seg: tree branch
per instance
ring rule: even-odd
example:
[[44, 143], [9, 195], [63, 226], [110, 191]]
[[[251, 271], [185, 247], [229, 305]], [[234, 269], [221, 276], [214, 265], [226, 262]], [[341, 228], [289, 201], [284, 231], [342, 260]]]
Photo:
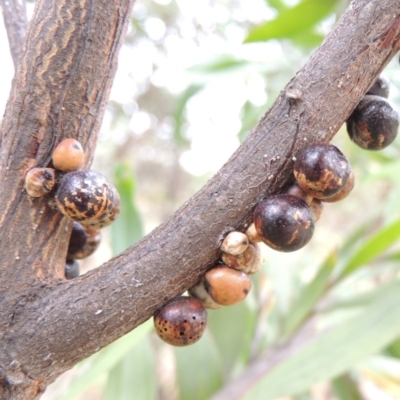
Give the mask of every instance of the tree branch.
[[[8, 380], [17, 373], [23, 376], [23, 383], [43, 387], [55, 379], [59, 374], [131, 330], [152, 316], [155, 310], [193, 285], [198, 279], [218, 258], [221, 240], [225, 233], [233, 229], [244, 229], [250, 222], [253, 209], [258, 202], [270, 194], [280, 192], [293, 180], [292, 171], [293, 158], [300, 149], [312, 143], [329, 141], [337, 131], [376, 77], [400, 48], [400, 6], [398, 0], [355, 0], [317, 51], [291, 81], [243, 144], [218, 173], [168, 220], [135, 245], [97, 269], [69, 282], [60, 280], [65, 257], [68, 221], [48, 206], [45, 200], [30, 201], [22, 189], [23, 176], [29, 167], [48, 165], [53, 147], [64, 137], [78, 137], [90, 155], [93, 151], [95, 138], [109, 86], [98, 85], [94, 95], [92, 88], [99, 82], [106, 82], [109, 77], [90, 60], [103, 50], [105, 55], [112, 45], [103, 28], [104, 20], [98, 17], [110, 2], [86, 0], [88, 20], [74, 23], [68, 38], [71, 47], [65, 55], [62, 45], [69, 28], [59, 27], [60, 31], [49, 39], [41, 30], [41, 25], [53, 29], [52, 20], [41, 1], [28, 34], [27, 44], [7, 108], [1, 137], [0, 180], [13, 185], [0, 194], [0, 204], [5, 211], [0, 217], [0, 252], [5, 255], [1, 273], [0, 298], [9, 302], [0, 311], [0, 316], [7, 326], [0, 344], [0, 363]], [[61, 10], [72, 1], [53, 2], [53, 10]], [[116, 16], [117, 0], [108, 16]], [[70, 50], [74, 54], [66, 58], [68, 66], [59, 70], [65, 63], [64, 59]], [[39, 72], [32, 69], [35, 62], [39, 64]], [[80, 18], [79, 12], [75, 9], [73, 16]], [[5, 229], [10, 226], [16, 227], [8, 233]], [[56, 89], [61, 83], [63, 88], [61, 92]], [[80, 26], [90, 27], [80, 32]], [[95, 39], [100, 33], [102, 40]]]
[[23, 47], [25, 33], [28, 25], [26, 9], [26, 0], [0, 0], [0, 5], [2, 9], [4, 23], [7, 32], [11, 55], [13, 60], [15, 70], [17, 69], [18, 59]]
[[[23, 189], [25, 174], [29, 168], [48, 166], [51, 161], [51, 155], [57, 143], [67, 137], [77, 138], [85, 147], [87, 168], [91, 163], [98, 133], [116, 68], [118, 54], [130, 17], [133, 0], [39, 0], [26, 35], [26, 45], [22, 51], [0, 132], [0, 179], [2, 186], [0, 193], [0, 252], [2, 256], [0, 272], [0, 314], [3, 325], [0, 335], [0, 399], [4, 390], [4, 398], [18, 397], [19, 389], [26, 398], [35, 398], [48, 383], [31, 375], [26, 361], [19, 348], [11, 344], [19, 334], [15, 324], [25, 306], [52, 289], [51, 283], [64, 281], [64, 267], [71, 225], [49, 202], [49, 198], [31, 199]], [[41, 355], [30, 353], [28, 364], [36, 363], [35, 358]], [[31, 387], [31, 392], [24, 392], [24, 386]]]

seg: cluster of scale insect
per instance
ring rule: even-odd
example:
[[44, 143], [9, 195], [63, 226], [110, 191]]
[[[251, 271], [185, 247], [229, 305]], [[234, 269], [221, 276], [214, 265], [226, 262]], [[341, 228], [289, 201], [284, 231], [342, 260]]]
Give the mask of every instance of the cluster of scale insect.
[[64, 274], [66, 279], [71, 279], [80, 275], [78, 260], [90, 256], [99, 246], [101, 239], [101, 229], [111, 224], [118, 216], [120, 209], [120, 197], [115, 187], [109, 183], [103, 175], [95, 171], [82, 169], [85, 159], [85, 155], [82, 146], [77, 140], [70, 138], [62, 141], [57, 145], [52, 155], [51, 166], [47, 167], [30, 169], [25, 176], [25, 189], [30, 197], [34, 198], [49, 196], [54, 200], [58, 210], [72, 221], [72, 230], [66, 260]]
[[[337, 147], [331, 144], [315, 144], [302, 149], [294, 158], [293, 171], [295, 182], [284, 194], [279, 194], [268, 197], [257, 205], [254, 212], [254, 222], [258, 234], [264, 243], [276, 250], [286, 252], [298, 250], [304, 246], [311, 240], [315, 227], [315, 223], [321, 215], [323, 203], [330, 203], [339, 201], [347, 197], [354, 187], [355, 177], [347, 158]], [[384, 78], [379, 77], [362, 98], [346, 122], [347, 129], [350, 139], [362, 149], [371, 150], [381, 150], [393, 142], [397, 135], [399, 126], [399, 114], [387, 99], [389, 92], [389, 84]]]
[[[245, 233], [236, 231], [230, 232], [225, 238], [221, 246], [221, 258], [218, 265], [208, 270], [195, 286], [189, 289], [189, 296], [181, 296], [169, 302], [156, 312], [154, 319], [155, 330], [161, 339], [172, 345], [183, 346], [194, 343], [200, 339], [206, 327], [207, 319], [207, 309], [216, 309], [234, 304], [245, 299], [251, 289], [250, 275], [258, 271], [262, 265], [261, 251], [258, 243], [262, 242], [274, 250], [285, 252], [295, 251], [305, 246], [311, 239], [323, 209], [323, 202], [331, 203], [345, 199], [353, 189], [355, 182], [355, 177], [349, 162], [343, 153], [333, 144], [315, 144], [304, 148], [295, 155], [293, 167], [294, 183], [283, 193], [270, 196], [259, 203], [254, 210], [253, 222]], [[388, 146], [396, 138], [399, 125], [399, 115], [387, 98], [389, 93], [389, 84], [384, 78], [379, 77], [361, 100], [346, 122], [349, 138], [360, 147], [369, 150], [380, 150]]]
[[[261, 268], [262, 258], [258, 243], [262, 242], [276, 251], [291, 252], [300, 249], [310, 241], [323, 208], [323, 202], [335, 202], [346, 198], [354, 186], [354, 174], [347, 159], [338, 148], [330, 144], [315, 144], [302, 149], [294, 158], [293, 171], [295, 182], [285, 193], [269, 196], [256, 206], [253, 217], [254, 222], [245, 233], [236, 231], [230, 232], [223, 241], [221, 247], [221, 258], [219, 264], [208, 271], [189, 291], [190, 296], [181, 296], [166, 303], [154, 316], [154, 324], [158, 335], [169, 344], [183, 346], [194, 343], [200, 339], [207, 325], [207, 309], [216, 309], [238, 303], [246, 298], [252, 287], [250, 276]], [[79, 264], [76, 260], [88, 257], [97, 249], [101, 239], [100, 229], [112, 223], [119, 214], [120, 202], [118, 191], [98, 172], [80, 169], [84, 163], [84, 152], [80, 143], [74, 139], [64, 139], [55, 149], [52, 156], [52, 167], [34, 168], [27, 172], [25, 182], [26, 192], [33, 198], [52, 195], [59, 210], [73, 221], [65, 268], [66, 280], [79, 276]], [[379, 78], [361, 100], [346, 122], [348, 133], [351, 140], [363, 149], [372, 150], [381, 150], [393, 142], [397, 135], [400, 116], [388, 100], [389, 85], [385, 79]]]
[[249, 275], [256, 273], [262, 267], [262, 260], [261, 251], [258, 245], [259, 239], [252, 225], [246, 232], [232, 231], [225, 237], [220, 247], [221, 253], [219, 264], [206, 272], [195, 286], [189, 289], [190, 296], [180, 296], [168, 302], [155, 313], [154, 318], [155, 330], [159, 337], [170, 345], [179, 346], [185, 346], [197, 342], [205, 331], [207, 324], [207, 309], [215, 309], [232, 305], [244, 300], [250, 292], [252, 285]]

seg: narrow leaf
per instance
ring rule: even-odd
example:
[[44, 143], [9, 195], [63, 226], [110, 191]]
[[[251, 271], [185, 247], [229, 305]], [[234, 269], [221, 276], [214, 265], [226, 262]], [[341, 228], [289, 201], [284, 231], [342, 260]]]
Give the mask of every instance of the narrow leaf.
[[201, 340], [193, 345], [187, 347], [174, 349], [177, 363], [177, 372], [179, 392], [180, 393], [179, 400], [204, 400], [209, 398], [209, 396], [221, 387], [223, 382], [223, 368], [219, 352], [207, 329]]
[[366, 233], [370, 228], [376, 224], [376, 220], [368, 220], [360, 225], [351, 233], [340, 247], [340, 255], [345, 256], [354, 252], [354, 248], [357, 243], [364, 238]]
[[400, 338], [398, 338], [391, 343], [389, 345], [386, 349], [385, 353], [391, 356], [392, 357], [400, 359]]
[[[243, 357], [245, 352], [249, 350], [255, 323], [256, 313], [250, 309], [246, 302], [242, 302], [232, 306], [210, 312], [208, 318], [208, 329], [219, 350], [224, 367], [225, 372], [228, 376], [237, 362]], [[241, 321], [239, 325], [237, 321]]]
[[229, 74], [233, 72], [249, 70], [249, 68], [254, 68], [254, 64], [245, 59], [239, 58], [236, 55], [227, 53], [228, 54], [222, 54], [213, 57], [208, 60], [201, 63], [193, 66], [187, 69], [188, 72], [198, 75], [205, 75], [206, 79], [209, 79], [211, 74], [216, 75], [224, 75]]
[[363, 398], [359, 391], [357, 384], [353, 381], [349, 375], [343, 375], [338, 377], [332, 381], [332, 386], [337, 397], [341, 400], [363, 400]]
[[308, 30], [318, 22], [322, 20], [332, 12], [336, 4], [335, 0], [305, 0], [297, 5], [279, 14], [277, 18], [253, 29], [244, 41], [247, 42], [266, 41], [270, 39], [289, 38], [293, 37], [300, 32]]
[[312, 30], [302, 31], [295, 35], [290, 38], [292, 42], [296, 45], [298, 45], [307, 48], [312, 48], [316, 47], [322, 42], [325, 37], [324, 35], [315, 32], [314, 29], [310, 29]]
[[138, 211], [135, 205], [135, 184], [132, 169], [127, 163], [119, 163], [115, 169], [114, 178], [115, 185], [120, 195], [121, 203], [121, 209], [120, 214], [111, 226], [111, 239], [113, 254], [115, 255], [120, 253], [143, 237], [143, 230], [142, 221]]
[[395, 222], [381, 230], [373, 236], [359, 249], [355, 253], [343, 268], [339, 278], [342, 279], [362, 266], [371, 261], [398, 240], [400, 236], [400, 220], [396, 220]]
[[259, 120], [263, 113], [262, 107], [256, 106], [249, 101], [246, 101], [242, 109], [242, 114], [241, 119], [242, 125], [241, 129], [238, 134], [238, 137], [241, 143], [242, 143], [256, 123]]
[[387, 357], [381, 355], [377, 355], [368, 358], [368, 359], [357, 367], [363, 377], [367, 378], [371, 382], [382, 389], [391, 399], [400, 399], [400, 363], [398, 359]]
[[336, 254], [331, 254], [324, 263], [313, 280], [308, 285], [304, 287], [300, 295], [289, 312], [284, 322], [284, 336], [289, 337], [301, 324], [306, 318], [312, 310], [317, 302], [325, 291], [327, 286], [330, 275], [336, 264]]
[[122, 337], [105, 348], [100, 352], [95, 354], [81, 363], [81, 368], [88, 371], [74, 379], [72, 383], [68, 387], [66, 392], [59, 400], [71, 400], [84, 393], [90, 386], [98, 381], [116, 365], [126, 354], [131, 349], [152, 329], [153, 325], [151, 321], [147, 321], [128, 334]]
[[381, 285], [372, 290], [358, 294], [348, 298], [341, 298], [335, 301], [331, 304], [326, 305], [321, 307], [319, 311], [325, 315], [331, 312], [348, 309], [364, 307], [372, 303], [382, 296], [382, 294], [394, 285], [397, 285], [397, 282], [391, 282]]
[[298, 349], [287, 353], [282, 361], [269, 371], [267, 377], [256, 383], [245, 398], [254, 399], [273, 400], [279, 397], [294, 395], [302, 392], [318, 382], [330, 380], [346, 371], [354, 365], [388, 345], [400, 334], [400, 314], [397, 309], [400, 301], [400, 283], [397, 282], [372, 303], [343, 324], [317, 336], [306, 343], [300, 344]]
[[267, 0], [268, 4], [272, 7], [276, 9], [277, 11], [281, 12], [287, 9], [287, 7], [285, 3], [281, 0]]
[[314, 400], [310, 393], [309, 392], [305, 392], [307, 393], [304, 393], [297, 395], [293, 397], [293, 400]]
[[191, 97], [192, 97], [201, 90], [202, 86], [198, 85], [190, 85], [185, 91], [178, 100], [174, 111], [172, 115], [175, 120], [174, 137], [177, 144], [182, 145], [187, 144], [187, 139], [183, 136], [181, 131], [184, 120], [184, 112], [186, 108], [187, 103]]
[[102, 400], [156, 399], [156, 390], [157, 386], [155, 370], [155, 366], [156, 362], [154, 353], [149, 342], [149, 337], [146, 336], [133, 348], [129, 351], [117, 365], [110, 371]]

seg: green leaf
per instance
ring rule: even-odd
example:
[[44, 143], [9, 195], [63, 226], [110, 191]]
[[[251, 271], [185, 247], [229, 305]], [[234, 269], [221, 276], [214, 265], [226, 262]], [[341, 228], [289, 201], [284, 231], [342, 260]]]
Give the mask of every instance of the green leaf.
[[242, 126], [240, 131], [238, 134], [239, 141], [242, 143], [248, 134], [255, 125], [262, 115], [263, 113], [263, 107], [256, 106], [249, 101], [246, 101], [242, 109], [242, 114], [241, 118]]
[[183, 145], [187, 143], [187, 139], [183, 136], [181, 131], [184, 120], [184, 113], [188, 100], [201, 90], [203, 86], [197, 85], [192, 85], [188, 87], [178, 100], [174, 112], [171, 114], [175, 121], [174, 136], [176, 143], [180, 145]]
[[132, 400], [130, 399], [145, 400], [156, 399], [156, 393], [157, 383], [155, 371], [156, 365], [155, 355], [149, 341], [149, 337], [145, 336], [134, 348], [128, 352], [120, 362], [110, 371], [106, 386], [104, 390], [103, 400]]
[[387, 290], [394, 285], [397, 285], [397, 282], [390, 282], [385, 284], [378, 286], [373, 290], [368, 291], [345, 299], [341, 298], [333, 302], [333, 304], [329, 304], [321, 307], [320, 310], [324, 315], [328, 313], [333, 312], [340, 310], [351, 309], [363, 307], [370, 304], [378, 299]]
[[231, 372], [235, 365], [249, 350], [255, 323], [256, 314], [251, 310], [246, 302], [241, 302], [235, 305], [210, 312], [208, 319], [208, 328], [221, 354], [221, 357], [224, 364], [224, 368], [227, 375]]
[[304, 393], [297, 395], [293, 397], [293, 400], [313, 400], [313, 398], [309, 392], [305, 392], [307, 393]]
[[400, 362], [398, 359], [377, 354], [369, 358], [358, 365], [357, 368], [361, 373], [372, 381], [379, 385], [379, 386], [390, 399], [400, 399], [400, 387], [399, 376]]
[[386, 349], [385, 352], [392, 357], [400, 359], [400, 338], [398, 338], [392, 342]]
[[[398, 173], [400, 166], [400, 162], [397, 161], [387, 160], [380, 159], [379, 161], [382, 165], [374, 169], [370, 172], [368, 174], [365, 178], [365, 183], [374, 183], [377, 181], [388, 180], [396, 182], [398, 178]], [[380, 156], [383, 157], [383, 155]]]
[[121, 209], [119, 217], [114, 222], [111, 226], [111, 240], [113, 255], [117, 255], [139, 240], [143, 237], [143, 227], [141, 218], [134, 202], [135, 194], [135, 184], [132, 169], [127, 163], [121, 163], [116, 166], [114, 176], [114, 183], [120, 195], [121, 203]]
[[270, 39], [291, 38], [297, 34], [308, 30], [318, 22], [325, 18], [327, 16], [333, 11], [336, 4], [336, 0], [305, 0], [297, 5], [279, 14], [277, 18], [266, 23], [251, 30], [245, 41], [246, 42], [266, 41]]
[[359, 391], [356, 383], [352, 380], [350, 376], [346, 375], [342, 375], [332, 381], [332, 386], [336, 395], [337, 395], [340, 400], [363, 400], [363, 398]]
[[344, 267], [339, 277], [341, 279], [347, 276], [362, 266], [371, 261], [378, 256], [384, 251], [398, 240], [400, 236], [400, 220], [396, 220], [395, 222], [381, 230], [372, 237], [366, 242], [354, 254]]
[[285, 358], [269, 371], [265, 378], [258, 381], [244, 398], [253, 399], [273, 400], [279, 397], [293, 395], [304, 392], [305, 390], [318, 382], [329, 380], [345, 372], [355, 364], [363, 360], [368, 356], [377, 352], [393, 341], [400, 333], [400, 314], [397, 309], [400, 301], [400, 283], [396, 281], [396, 284], [388, 288], [376, 301], [365, 307], [353, 317], [342, 324], [321, 333], [304, 343], [299, 342], [297, 350], [287, 354]]
[[366, 232], [372, 228], [377, 222], [374, 218], [373, 220], [369, 220], [361, 224], [351, 233], [340, 247], [340, 257], [345, 256], [354, 252], [354, 246], [365, 237]]
[[281, 12], [287, 9], [288, 8], [285, 3], [281, 0], [267, 0], [267, 3], [272, 7], [278, 11]]
[[69, 386], [64, 394], [59, 400], [71, 400], [82, 394], [92, 385], [97, 382], [109, 372], [126, 354], [131, 349], [152, 329], [153, 325], [151, 321], [149, 320], [132, 331], [111, 344], [105, 348], [100, 352], [95, 354], [81, 363], [80, 365], [81, 369], [86, 371], [85, 373], [75, 378]]
[[284, 322], [284, 337], [289, 337], [301, 324], [306, 318], [312, 310], [317, 302], [326, 290], [330, 275], [336, 264], [336, 254], [332, 253], [324, 263], [312, 281], [308, 285], [304, 287], [299, 297], [295, 301]]
[[210, 74], [221, 73], [227, 73], [241, 69], [248, 68], [251, 64], [248, 60], [240, 59], [233, 55], [229, 54], [222, 54], [217, 56], [216, 56], [209, 60], [204, 62], [188, 68], [188, 71], [192, 73]]
[[207, 329], [201, 339], [193, 345], [187, 347], [174, 349], [177, 363], [177, 373], [180, 397], [179, 395], [179, 400], [206, 400], [213, 393], [221, 387], [223, 382], [223, 369], [220, 355], [217, 348]]
[[393, 252], [395, 253], [391, 253], [386, 256], [382, 258], [382, 261], [392, 262], [396, 262], [400, 261], [400, 252]]
[[296, 45], [298, 45], [307, 48], [312, 48], [316, 47], [322, 42], [325, 37], [324, 35], [317, 33], [312, 29], [311, 30], [300, 32], [294, 36], [290, 38], [292, 42]]

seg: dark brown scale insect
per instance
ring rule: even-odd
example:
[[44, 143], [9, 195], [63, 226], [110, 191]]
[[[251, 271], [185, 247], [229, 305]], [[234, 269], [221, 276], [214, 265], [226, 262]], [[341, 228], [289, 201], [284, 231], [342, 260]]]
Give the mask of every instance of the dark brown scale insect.
[[380, 150], [385, 148], [391, 144], [395, 139], [397, 135], [399, 126], [399, 113], [394, 109], [389, 101], [379, 96], [369, 95], [365, 95], [361, 100], [346, 122], [347, 129], [350, 139], [360, 147], [367, 150]]
[[306, 192], [297, 184], [292, 184], [285, 192], [285, 194], [288, 194], [296, 196], [301, 198], [308, 204], [312, 203], [313, 197], [311, 196]]
[[333, 145], [329, 144], [316, 144], [305, 148], [298, 152], [293, 168], [294, 175], [300, 187], [310, 195], [315, 198], [322, 199], [333, 196], [342, 190], [349, 178], [351, 173], [351, 168], [347, 159], [339, 149]]
[[170, 345], [177, 346], [184, 346], [192, 344], [198, 341], [203, 334], [207, 324], [207, 310], [199, 300], [193, 297], [182, 296], [171, 300], [155, 313], [153, 321], [156, 332], [159, 337]]
[[304, 200], [296, 196], [285, 194], [271, 196], [259, 203], [255, 209], [254, 214], [254, 222], [258, 234], [264, 243], [276, 250], [286, 252], [296, 251], [306, 245], [310, 240], [314, 231], [314, 219], [311, 210]]
[[322, 214], [323, 209], [324, 205], [322, 201], [315, 198], [314, 198], [309, 205], [311, 211], [314, 219], [315, 224], [318, 220], [319, 220]]
[[389, 97], [390, 87], [389, 81], [385, 78], [381, 76], [373, 83], [373, 84], [368, 90], [366, 94], [369, 95], [373, 95], [380, 96], [384, 98], [388, 98]]
[[79, 223], [75, 221], [73, 223], [71, 235], [68, 249], [67, 258], [72, 259], [83, 259], [89, 257], [98, 247], [101, 241], [101, 230], [94, 230], [84, 226]]
[[118, 216], [120, 209], [120, 199], [117, 190], [108, 182], [104, 176], [97, 172], [90, 170], [76, 171], [66, 174], [61, 180], [57, 189], [55, 197], [56, 203], [61, 212], [68, 217], [91, 229], [100, 229], [112, 223]]
[[67, 259], [64, 272], [65, 274], [65, 278], [68, 280], [73, 279], [79, 276], [80, 272], [80, 269], [79, 264], [76, 260], [72, 259]]
[[350, 176], [346, 184], [342, 190], [335, 195], [331, 197], [323, 199], [322, 200], [322, 201], [330, 203], [339, 201], [347, 197], [350, 193], [354, 187], [355, 181], [355, 176], [353, 172], [351, 172]]

